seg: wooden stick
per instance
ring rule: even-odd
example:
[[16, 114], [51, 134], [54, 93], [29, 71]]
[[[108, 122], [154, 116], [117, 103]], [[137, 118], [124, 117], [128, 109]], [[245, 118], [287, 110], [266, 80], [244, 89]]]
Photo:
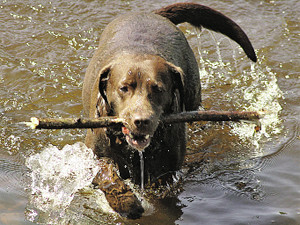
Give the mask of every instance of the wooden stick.
[[259, 112], [245, 111], [217, 111], [210, 110], [206, 111], [195, 111], [183, 112], [181, 113], [168, 115], [168, 116], [162, 119], [166, 123], [174, 123], [185, 122], [206, 121], [240, 121], [242, 120], [255, 121], [261, 118], [264, 114], [263, 112], [257, 113]]
[[32, 117], [30, 122], [25, 122], [27, 126], [31, 127], [33, 129], [72, 129], [79, 128], [83, 129], [92, 128], [98, 128], [112, 126], [118, 125], [122, 125], [123, 124], [123, 120], [119, 118], [113, 117], [101, 117], [96, 119], [84, 118], [56, 118], [58, 119], [50, 118], [40, 118]]
[[[31, 127], [33, 129], [57, 129], [92, 128], [99, 128], [104, 127], [121, 125], [125, 123], [121, 118], [113, 117], [101, 117], [96, 119], [84, 118], [61, 118], [57, 119], [45, 118], [37, 118], [33, 117], [30, 122], [26, 122], [26, 125]], [[176, 114], [171, 114], [161, 119], [163, 123], [168, 123], [192, 122], [197, 121], [242, 121], [240, 120], [256, 121], [261, 118], [264, 114], [263, 112], [257, 113], [259, 112], [239, 111], [191, 111], [189, 112], [184, 112]]]

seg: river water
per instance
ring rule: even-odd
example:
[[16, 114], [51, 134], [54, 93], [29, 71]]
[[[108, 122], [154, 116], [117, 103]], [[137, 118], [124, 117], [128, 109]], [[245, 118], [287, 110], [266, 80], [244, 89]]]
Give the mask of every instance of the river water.
[[[72, 0], [66, 1], [0, 0], [0, 7], [0, 190], [0, 224], [31, 224], [35, 223], [84, 224], [216, 224], [224, 225], [241, 224], [300, 224], [300, 95], [300, 28], [300, 4], [298, 0], [237, 0], [212, 0], [194, 1], [217, 9], [236, 21], [248, 35], [258, 54], [258, 64], [252, 64], [236, 44], [223, 36], [206, 30], [199, 31], [186, 24], [180, 25], [192, 47], [199, 63], [203, 90], [203, 106], [208, 109], [223, 110], [265, 110], [269, 113], [262, 121], [262, 131], [255, 132], [255, 124], [243, 123], [195, 123], [188, 126], [188, 154], [182, 190], [176, 197], [156, 202], [149, 207], [146, 215], [135, 222], [120, 218], [112, 212], [108, 213], [100, 212], [99, 205], [104, 204], [101, 194], [82, 188], [90, 183], [94, 172], [89, 167], [98, 167], [91, 153], [79, 143], [84, 140], [85, 130], [68, 130], [36, 131], [25, 127], [22, 121], [29, 121], [31, 117], [78, 117], [82, 115], [81, 94], [83, 77], [90, 59], [98, 44], [99, 36], [106, 25], [119, 14], [132, 11], [150, 11], [176, 2], [171, 0], [161, 1], [130, 1]], [[90, 207], [82, 207], [82, 202]]]

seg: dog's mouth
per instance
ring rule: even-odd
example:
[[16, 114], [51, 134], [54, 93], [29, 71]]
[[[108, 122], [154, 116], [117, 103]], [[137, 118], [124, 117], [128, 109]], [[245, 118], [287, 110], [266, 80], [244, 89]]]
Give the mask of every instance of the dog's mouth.
[[139, 151], [143, 151], [145, 148], [149, 146], [151, 140], [151, 136], [148, 134], [146, 135], [136, 134], [132, 132], [127, 128], [126, 127], [122, 127], [122, 132], [125, 136], [128, 143], [128, 144]]

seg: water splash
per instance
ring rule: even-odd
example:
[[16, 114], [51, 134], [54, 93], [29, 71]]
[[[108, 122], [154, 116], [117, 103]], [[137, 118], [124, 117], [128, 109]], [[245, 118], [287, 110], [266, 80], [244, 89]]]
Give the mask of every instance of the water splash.
[[244, 106], [243, 107], [244, 110], [253, 111], [265, 111], [266, 115], [260, 120], [261, 124], [261, 130], [258, 132], [254, 132], [254, 128], [255, 124], [232, 124], [232, 128], [231, 133], [235, 135], [239, 135], [241, 140], [252, 139], [252, 143], [258, 150], [260, 147], [260, 141], [264, 138], [268, 140], [274, 135], [280, 133], [282, 128], [280, 125], [281, 121], [279, 118], [279, 114], [282, 108], [278, 100], [283, 97], [282, 92], [279, 88], [277, 81], [276, 75], [268, 68], [264, 68], [259, 65], [252, 65], [251, 70], [246, 73], [246, 76], [250, 77], [250, 81], [248, 86], [240, 92], [240, 96]]
[[[230, 135], [238, 137], [244, 143], [251, 143], [260, 155], [261, 144], [266, 140], [270, 140], [273, 135], [280, 133], [282, 129], [279, 114], [282, 109], [279, 101], [284, 97], [278, 85], [275, 73], [263, 63], [265, 59], [263, 56], [258, 57], [258, 62], [255, 64], [248, 59], [243, 58], [236, 55], [237, 48], [233, 47], [231, 39], [218, 36], [212, 32], [205, 30], [200, 32], [196, 30], [195, 34], [197, 38], [198, 46], [198, 56], [200, 64], [200, 74], [204, 97], [207, 96], [203, 103], [207, 100], [212, 107], [223, 110], [267, 111], [266, 116], [260, 120], [261, 124], [261, 131], [256, 133], [254, 128], [257, 124], [245, 123], [231, 123]], [[218, 60], [216, 62], [205, 59], [207, 55], [207, 50], [201, 50], [201, 37], [203, 32], [208, 32], [212, 38], [213, 46], [215, 46], [215, 55]], [[233, 54], [229, 51], [226, 56], [234, 58], [228, 61], [222, 57], [223, 49], [222, 43], [231, 46]], [[220, 90], [222, 93], [220, 96]]]
[[[266, 115], [260, 121], [261, 125], [261, 129], [258, 133], [255, 128], [256, 124], [243, 122], [239, 123], [234, 122], [228, 123], [206, 123], [204, 129], [200, 129], [196, 126], [191, 128], [191, 154], [202, 152], [204, 161], [199, 168], [191, 175], [186, 179], [198, 182], [209, 183], [213, 186], [219, 187], [228, 192], [233, 192], [237, 195], [242, 195], [251, 199], [260, 200], [264, 198], [265, 194], [260, 182], [259, 177], [255, 174], [260, 170], [264, 156], [269, 154], [267, 147], [282, 130], [281, 121], [279, 115], [282, 109], [280, 102], [283, 98], [283, 94], [278, 85], [276, 75], [265, 63], [265, 58], [258, 53], [258, 62], [255, 64], [245, 57], [244, 52], [233, 46], [233, 42], [228, 39], [211, 32], [204, 29], [199, 33], [197, 30], [194, 34], [198, 43], [198, 58], [202, 88], [203, 100], [203, 105], [205, 109], [224, 110], [255, 111], [265, 111]], [[200, 41], [206, 38], [203, 32], [209, 32], [213, 38], [202, 43]], [[197, 139], [192, 137], [197, 135]]]
[[[29, 175], [31, 179], [28, 189], [30, 193], [28, 206], [25, 213], [27, 220], [37, 223], [48, 224], [108, 224], [109, 220], [113, 225], [115, 220], [119, 218], [117, 213], [110, 207], [105, 195], [100, 189], [96, 189], [91, 185], [92, 181], [100, 169], [102, 163], [96, 159], [92, 150], [87, 147], [83, 143], [79, 142], [72, 145], [65, 145], [61, 151], [56, 146], [50, 146], [46, 148], [40, 153], [30, 156], [26, 161], [26, 165], [31, 171]], [[153, 213], [154, 209], [151, 203], [146, 200], [140, 190], [129, 179], [124, 182], [131, 187], [135, 194], [141, 202], [145, 210], [144, 215], [149, 215]], [[141, 180], [142, 188], [144, 188], [144, 164], [143, 154], [140, 152], [141, 160]]]
[[[30, 190], [30, 203], [39, 211], [49, 213], [50, 216], [59, 217], [63, 215], [64, 211], [70, 204], [73, 199], [75, 194], [78, 190], [90, 185], [93, 179], [99, 170], [98, 165], [92, 150], [88, 148], [82, 143], [79, 142], [72, 145], [67, 145], [61, 150], [54, 146], [47, 147], [40, 153], [33, 155], [26, 160], [26, 165], [31, 171], [30, 175], [31, 179]], [[38, 213], [33, 210], [32, 209], [30, 214], [34, 220], [34, 215]]]

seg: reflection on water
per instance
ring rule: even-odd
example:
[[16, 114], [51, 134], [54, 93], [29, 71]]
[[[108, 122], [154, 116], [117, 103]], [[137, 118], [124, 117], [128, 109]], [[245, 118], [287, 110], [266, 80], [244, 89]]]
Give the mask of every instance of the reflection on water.
[[[206, 30], [199, 32], [187, 24], [180, 25], [192, 47], [199, 63], [203, 92], [203, 108], [215, 110], [265, 110], [268, 114], [261, 120], [262, 130], [255, 132], [255, 124], [243, 123], [194, 123], [189, 126], [188, 154], [184, 170], [185, 174], [183, 190], [177, 197], [153, 202], [154, 209], [149, 206], [148, 214], [138, 221], [123, 220], [105, 207], [103, 193], [90, 189], [89, 185], [97, 167], [91, 153], [78, 143], [84, 139], [84, 131], [74, 130], [33, 131], [25, 128], [19, 122], [28, 121], [30, 117], [77, 117], [81, 115], [81, 92], [83, 75], [96, 46], [102, 29], [116, 16], [127, 11], [147, 11], [171, 4], [175, 1], [93, 1], [42, 1], [20, 0], [10, 1], [2, 0], [0, 4], [0, 144], [0, 224], [31, 224], [28, 220], [41, 223], [76, 224], [214, 224], [299, 224], [300, 219], [299, 176], [300, 166], [299, 143], [299, 50], [299, 5], [297, 0], [259, 1], [242, 1], [235, 2], [214, 0], [198, 2], [220, 10], [240, 24], [249, 36], [258, 54], [258, 63], [252, 64], [236, 44], [223, 36]], [[32, 171], [26, 170], [25, 163]]]

